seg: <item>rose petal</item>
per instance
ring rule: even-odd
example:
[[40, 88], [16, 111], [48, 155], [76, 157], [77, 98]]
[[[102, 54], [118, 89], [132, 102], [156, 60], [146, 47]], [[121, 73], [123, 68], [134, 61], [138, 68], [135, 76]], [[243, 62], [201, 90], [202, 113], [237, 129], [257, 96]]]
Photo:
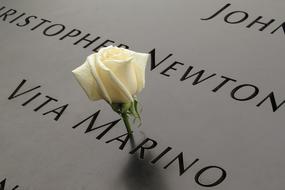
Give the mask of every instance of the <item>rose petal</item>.
[[106, 96], [106, 100], [110, 103], [125, 103], [133, 101], [133, 100], [132, 96], [127, 88], [116, 76], [110, 69], [99, 60], [97, 56], [96, 55], [95, 60], [96, 58], [95, 65], [91, 65], [92, 72], [95, 77], [96, 80], [100, 89], [104, 92]]
[[101, 95], [100, 95], [97, 83], [93, 76], [91, 72], [91, 69], [87, 61], [84, 61], [86, 62], [72, 71], [72, 72], [79, 83], [87, 95], [89, 99], [94, 101], [97, 100], [102, 99]]
[[96, 81], [97, 82], [98, 90], [100, 93], [103, 99], [106, 100], [106, 101], [111, 103], [112, 102], [108, 93], [99, 75], [98, 71], [96, 67], [97, 55], [95, 52], [94, 54], [93, 54], [89, 56], [88, 55], [87, 62], [91, 70], [92, 75]]
[[118, 62], [106, 61], [104, 64], [107, 68], [111, 70], [111, 71], [115, 76], [126, 88], [131, 95], [133, 95], [136, 93], [137, 89], [137, 83], [135, 67], [134, 66], [131, 59], [129, 61], [125, 62]]
[[138, 94], [145, 86], [145, 70], [147, 62], [148, 62], [149, 54], [141, 53], [136, 53], [134, 56], [133, 63], [135, 70], [137, 82], [137, 89], [136, 94]]

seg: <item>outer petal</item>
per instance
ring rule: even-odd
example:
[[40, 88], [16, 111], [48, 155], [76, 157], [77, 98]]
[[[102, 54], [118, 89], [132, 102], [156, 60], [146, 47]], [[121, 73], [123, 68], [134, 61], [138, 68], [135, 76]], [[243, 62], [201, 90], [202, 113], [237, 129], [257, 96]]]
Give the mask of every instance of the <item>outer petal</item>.
[[136, 75], [137, 83], [137, 89], [136, 94], [140, 93], [141, 91], [145, 86], [145, 69], [148, 61], [149, 55], [150, 54], [140, 53], [135, 53], [133, 61]]
[[136, 93], [137, 89], [137, 81], [136, 76], [135, 67], [133, 64], [131, 59], [126, 62], [118, 62], [108, 61], [104, 62], [104, 65], [109, 69], [110, 69], [116, 78], [118, 80], [125, 86], [128, 92], [132, 95], [133, 95]]
[[98, 55], [97, 53], [93, 54], [89, 56], [88, 55], [87, 62], [90, 68], [92, 74], [96, 82], [97, 82], [98, 90], [100, 93], [102, 98], [108, 102], [112, 103], [111, 102], [111, 100], [109, 95], [102, 81], [98, 71], [96, 67], [96, 63]]
[[72, 71], [72, 72], [82, 88], [83, 88], [89, 99], [94, 101], [97, 100], [102, 99], [97, 83], [91, 71], [91, 69], [87, 61], [84, 61], [86, 62]]
[[133, 101], [132, 95], [131, 94], [128, 89], [117, 77], [114, 73], [99, 60], [97, 56], [94, 58], [96, 59], [95, 64], [94, 66], [92, 63], [91, 67], [93, 75], [94, 75], [99, 87], [104, 93], [107, 98], [105, 99], [110, 103], [124, 103]]

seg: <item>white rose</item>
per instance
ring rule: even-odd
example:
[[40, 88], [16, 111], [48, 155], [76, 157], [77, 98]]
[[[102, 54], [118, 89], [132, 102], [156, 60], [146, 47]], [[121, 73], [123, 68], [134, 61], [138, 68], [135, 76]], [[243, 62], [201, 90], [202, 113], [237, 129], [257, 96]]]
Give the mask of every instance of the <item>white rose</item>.
[[98, 53], [95, 53], [89, 56], [83, 64], [74, 70], [72, 71], [76, 78], [79, 83], [86, 93], [90, 100], [98, 100], [102, 99], [106, 100], [109, 104], [116, 103], [126, 103], [134, 101], [133, 97], [139, 93], [144, 88], [145, 84], [145, 69], [149, 55], [144, 53], [139, 53], [125, 49], [111, 46], [100, 49]]

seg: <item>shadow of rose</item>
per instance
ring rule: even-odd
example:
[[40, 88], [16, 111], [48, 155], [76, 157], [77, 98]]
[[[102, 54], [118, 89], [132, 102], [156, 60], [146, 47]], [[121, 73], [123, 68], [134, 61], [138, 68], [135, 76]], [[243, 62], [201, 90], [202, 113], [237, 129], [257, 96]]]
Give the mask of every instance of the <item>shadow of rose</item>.
[[[127, 163], [122, 172], [122, 174], [120, 180], [122, 180], [124, 184], [126, 189], [131, 190], [158, 190], [160, 189], [167, 190], [169, 189], [164, 178], [163, 179], [163, 174], [161, 173], [162, 169], [150, 163], [150, 162], [154, 157], [151, 153], [151, 151], [149, 151], [144, 159], [140, 159], [139, 156], [139, 151], [133, 155], [131, 155]], [[136, 147], [136, 143], [134, 138], [132, 135], [129, 140], [131, 148], [132, 149]]]

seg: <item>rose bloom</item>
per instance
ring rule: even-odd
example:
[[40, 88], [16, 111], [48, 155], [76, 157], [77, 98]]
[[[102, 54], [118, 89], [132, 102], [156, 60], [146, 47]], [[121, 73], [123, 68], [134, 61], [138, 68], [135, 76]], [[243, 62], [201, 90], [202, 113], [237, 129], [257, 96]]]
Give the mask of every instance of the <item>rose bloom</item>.
[[133, 97], [142, 91], [145, 85], [145, 70], [149, 55], [150, 54], [140, 53], [125, 49], [111, 46], [100, 49], [98, 53], [95, 53], [87, 57], [86, 61], [79, 67], [72, 71], [82, 88], [83, 88], [89, 99], [94, 101], [102, 99], [106, 100], [109, 104], [116, 103], [126, 103], [134, 101]]

